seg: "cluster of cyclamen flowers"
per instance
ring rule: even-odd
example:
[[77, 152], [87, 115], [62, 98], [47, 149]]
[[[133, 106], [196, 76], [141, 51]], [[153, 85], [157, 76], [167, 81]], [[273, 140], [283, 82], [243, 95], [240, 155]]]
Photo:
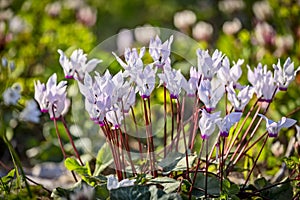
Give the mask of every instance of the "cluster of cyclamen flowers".
[[[81, 50], [75, 50], [69, 59], [61, 50], [58, 50], [60, 57], [59, 61], [64, 70], [65, 78], [73, 78], [78, 81], [80, 91], [85, 97], [85, 107], [94, 122], [103, 125], [105, 119], [116, 129], [122, 125], [123, 118], [125, 115], [135, 103], [137, 92], [143, 100], [148, 100], [156, 86], [156, 81], [158, 78], [160, 82], [169, 92], [170, 98], [180, 100], [180, 95], [185, 92], [188, 97], [197, 96], [204, 106], [200, 111], [202, 114], [199, 121], [199, 127], [203, 139], [207, 139], [215, 131], [215, 123], [219, 127], [221, 136], [227, 136], [232, 125], [239, 121], [242, 115], [243, 110], [255, 93], [258, 101], [270, 103], [278, 91], [285, 91], [293, 79], [300, 68], [294, 71], [294, 66], [289, 57], [281, 67], [280, 61], [273, 65], [274, 73], [266, 68], [268, 67], [260, 64], [253, 70], [248, 66], [248, 79], [251, 85], [243, 86], [238, 81], [242, 74], [241, 67], [244, 61], [240, 59], [231, 66], [229, 59], [221, 52], [217, 50], [211, 55], [206, 51], [197, 49], [198, 67], [191, 67], [189, 81], [179, 71], [172, 68], [170, 58], [173, 36], [163, 43], [162, 43], [158, 36], [150, 40], [149, 53], [153, 59], [153, 63], [145, 64], [142, 59], [146, 52], [146, 47], [141, 48], [139, 52], [136, 48], [131, 49], [127, 48], [124, 53], [125, 61], [113, 53], [119, 64], [125, 69], [112, 76], [108, 70], [103, 76], [96, 72], [94, 78], [89, 74], [101, 60], [93, 59], [87, 62], [87, 55]], [[67, 82], [63, 80], [57, 85], [56, 74], [51, 76], [46, 85], [39, 82], [35, 82], [35, 98], [39, 104], [42, 112], [49, 112], [51, 118], [57, 118], [61, 116], [67, 106], [66, 92]], [[271, 121], [264, 117], [267, 120], [267, 124], [270, 136], [276, 136], [280, 128], [292, 126], [297, 121], [290, 119], [282, 118], [281, 122], [276, 123]], [[234, 111], [221, 118], [221, 112], [214, 112], [218, 103], [225, 93], [234, 110]]]

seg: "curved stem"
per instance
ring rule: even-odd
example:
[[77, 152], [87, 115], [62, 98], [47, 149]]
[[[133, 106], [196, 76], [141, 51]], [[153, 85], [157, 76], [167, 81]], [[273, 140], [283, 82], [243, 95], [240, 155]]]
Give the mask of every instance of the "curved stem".
[[77, 149], [75, 145], [70, 132], [65, 121], [63, 116], [60, 117], [62, 118], [60, 118], [66, 131], [68, 137], [70, 141], [76, 156], [82, 166], [84, 165], [81, 159]]

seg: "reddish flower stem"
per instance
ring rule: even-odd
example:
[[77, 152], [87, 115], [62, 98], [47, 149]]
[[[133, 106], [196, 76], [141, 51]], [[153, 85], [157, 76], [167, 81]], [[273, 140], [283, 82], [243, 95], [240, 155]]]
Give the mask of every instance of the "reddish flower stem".
[[70, 141], [76, 156], [82, 166], [84, 165], [81, 159], [77, 149], [75, 145], [69, 130], [63, 116], [60, 117], [60, 118], [66, 131], [68, 137]]

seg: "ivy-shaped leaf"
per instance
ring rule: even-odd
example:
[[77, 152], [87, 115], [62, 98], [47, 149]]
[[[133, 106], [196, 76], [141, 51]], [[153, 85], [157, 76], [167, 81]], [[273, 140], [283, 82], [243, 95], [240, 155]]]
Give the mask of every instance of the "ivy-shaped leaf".
[[[209, 175], [208, 174], [207, 181], [207, 193], [211, 195], [218, 196], [220, 196], [220, 181], [217, 177]], [[192, 190], [192, 194], [197, 197], [201, 197], [204, 195], [205, 183], [205, 175], [202, 173], [198, 173], [196, 179], [196, 181], [194, 185], [195, 188]], [[199, 189], [196, 189], [197, 188]]]
[[112, 156], [111, 151], [108, 144], [106, 142], [100, 149], [98, 152], [96, 160], [95, 170], [93, 175], [96, 176], [98, 175], [106, 168], [111, 164], [113, 163], [113, 159]]
[[[168, 173], [172, 171], [182, 171], [186, 170], [187, 166], [186, 161], [186, 155], [178, 152], [170, 152], [166, 157], [160, 161], [158, 165], [163, 168], [163, 171]], [[189, 155], [188, 158], [188, 164], [190, 168], [197, 156], [195, 155]]]
[[93, 186], [95, 185], [95, 181], [94, 183], [92, 176], [91, 178], [91, 171], [88, 162], [87, 162], [85, 166], [81, 166], [77, 161], [76, 159], [72, 158], [67, 158], [64, 163], [66, 168], [71, 171], [75, 171], [81, 178], [89, 184]]
[[158, 184], [163, 186], [164, 187], [163, 191], [167, 193], [170, 193], [176, 191], [180, 185], [180, 182], [171, 178], [167, 177], [158, 177], [156, 178], [151, 180], [146, 183], [151, 184]]

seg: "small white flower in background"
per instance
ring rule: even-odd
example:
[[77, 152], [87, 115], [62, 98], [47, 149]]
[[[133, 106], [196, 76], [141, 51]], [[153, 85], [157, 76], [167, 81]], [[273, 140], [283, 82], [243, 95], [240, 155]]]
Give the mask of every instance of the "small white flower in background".
[[73, 78], [77, 80], [82, 81], [84, 77], [85, 73], [88, 73], [92, 71], [97, 65], [98, 64], [102, 62], [102, 60], [96, 59], [92, 59], [87, 62], [87, 55], [83, 53], [83, 49], [77, 49], [73, 51], [70, 58], [67, 58], [63, 51], [59, 49], [58, 52], [60, 55], [59, 61], [64, 71], [65, 77], [66, 78], [71, 79]]
[[225, 57], [222, 62], [222, 66], [221, 67], [217, 72], [217, 76], [221, 81], [224, 85], [229, 85], [232, 81], [234, 85], [235, 85], [242, 74], [241, 66], [244, 62], [244, 60], [240, 59], [235, 63], [236, 62], [233, 62], [233, 66], [230, 69], [230, 63], [228, 58], [226, 57]]
[[208, 139], [214, 131], [216, 126], [216, 124], [218, 124], [221, 119], [220, 116], [221, 112], [220, 111], [215, 113], [209, 114], [211, 113], [206, 112], [206, 111], [204, 108], [202, 111], [202, 114], [199, 121], [199, 127], [201, 134], [202, 139]]
[[8, 63], [7, 59], [4, 57], [2, 57], [1, 61], [2, 67], [7, 67]]
[[40, 81], [35, 82], [35, 99], [39, 104], [40, 108], [42, 112], [48, 112], [50, 116], [50, 119], [56, 119], [58, 118], [65, 113], [69, 103], [66, 97], [67, 93], [66, 94], [67, 83], [66, 81], [62, 81], [57, 84], [57, 75], [54, 73], [48, 80], [46, 84], [46, 86], [44, 83], [40, 83]]
[[20, 17], [19, 16], [16, 16], [12, 17], [9, 21], [9, 29], [12, 33], [16, 33], [17, 34], [25, 31], [28, 26], [24, 20]]
[[279, 88], [279, 90], [286, 91], [288, 86], [294, 79], [297, 73], [300, 69], [300, 67], [297, 68], [299, 69], [294, 70], [294, 64], [291, 60], [290, 58], [287, 58], [285, 62], [281, 68], [280, 60], [279, 59], [277, 64], [273, 64], [274, 72], [274, 78]]
[[257, 114], [266, 120], [266, 127], [270, 138], [271, 137], [277, 137], [279, 133], [280, 129], [284, 128], [288, 128], [296, 124], [297, 121], [296, 120], [284, 117], [283, 117], [277, 122], [275, 122], [269, 119], [265, 116], [261, 114]]
[[213, 26], [210, 24], [206, 22], [202, 21], [198, 22], [193, 28], [192, 33], [194, 39], [195, 37], [195, 39], [200, 41], [201, 40], [207, 41], [212, 37], [213, 31]]
[[224, 22], [223, 26], [222, 27], [223, 32], [228, 35], [233, 35], [237, 33], [242, 27], [242, 25], [239, 19], [238, 18], [234, 18], [233, 21], [228, 21]]
[[223, 1], [219, 1], [218, 6], [221, 11], [226, 13], [228, 14], [232, 13], [236, 11], [240, 11], [241, 10], [246, 6], [244, 1], [240, 0], [221, 0]]
[[218, 50], [215, 50], [212, 56], [209, 55], [208, 50], [204, 51], [204, 50], [199, 49], [197, 50], [198, 64], [198, 70], [201, 74], [204, 79], [209, 79], [211, 80], [212, 78], [220, 68], [222, 63], [222, 60], [224, 56], [223, 53]]
[[212, 81], [205, 79], [207, 80], [202, 80], [198, 89], [198, 96], [205, 106], [206, 111], [210, 112], [214, 110], [216, 107], [216, 106], [223, 96], [225, 89], [221, 83], [217, 79], [213, 79]]
[[107, 189], [109, 190], [116, 189], [121, 187], [125, 187], [132, 186], [134, 185], [135, 179], [131, 180], [127, 179], [121, 180], [120, 183], [114, 175], [110, 175], [108, 176], [107, 177]]
[[121, 54], [125, 51], [126, 48], [131, 47], [134, 41], [133, 34], [131, 30], [127, 29], [122, 29], [122, 31], [121, 29], [117, 35], [117, 41], [116, 41], [117, 43], [118, 53]]
[[271, 25], [266, 22], [259, 22], [255, 27], [254, 32], [256, 40], [257, 43], [262, 46], [269, 45], [273, 45], [275, 41], [276, 35], [276, 33], [274, 29]]
[[235, 110], [235, 112], [242, 112], [244, 108], [248, 103], [252, 97], [253, 95], [253, 89], [249, 86], [247, 86], [240, 90], [238, 94], [236, 92], [234, 88], [233, 83], [230, 83], [228, 87], [227, 85], [227, 89], [226, 87], [228, 94], [228, 99], [231, 103]]
[[93, 200], [95, 199], [94, 194], [95, 193], [94, 188], [85, 184], [83, 185], [81, 186], [83, 187], [78, 188], [74, 191], [75, 192], [70, 194], [70, 199], [73, 200]]
[[18, 101], [21, 97], [20, 93], [21, 91], [21, 86], [17, 83], [12, 86], [13, 87], [8, 88], [4, 91], [2, 95], [3, 99], [5, 105], [16, 105]]
[[169, 58], [171, 51], [171, 45], [173, 41], [173, 35], [171, 35], [170, 38], [163, 43], [161, 41], [159, 37], [157, 35], [155, 38], [151, 38], [149, 46], [149, 52], [154, 61], [155, 65], [160, 68], [163, 68], [164, 65], [169, 65], [170, 63], [170, 58]]
[[149, 43], [150, 39], [154, 37], [160, 33], [160, 30], [158, 28], [151, 26], [153, 25], [146, 24], [142, 26], [137, 26], [134, 30], [134, 34], [136, 41], [137, 41], [143, 45], [147, 45], [145, 44]]
[[197, 19], [196, 16], [196, 15], [193, 11], [189, 10], [183, 10], [183, 11], [175, 13], [174, 18], [174, 23], [175, 27], [183, 31], [184, 31], [189, 27], [195, 23]]
[[178, 98], [181, 91], [182, 87], [187, 85], [187, 81], [186, 80], [179, 70], [172, 69], [171, 67], [167, 66], [165, 66], [164, 71], [164, 73], [157, 74], [160, 79], [160, 84], [164, 84], [164, 85], [168, 90], [170, 94], [170, 98], [172, 99], [176, 99]]
[[254, 3], [252, 9], [256, 18], [262, 21], [264, 21], [266, 20], [273, 15], [273, 11], [268, 1], [264, 0], [265, 1], [258, 1]]
[[30, 100], [26, 102], [26, 105], [22, 112], [21, 112], [19, 116], [20, 120], [25, 121], [36, 123], [39, 123], [40, 119], [39, 117], [41, 114], [41, 113], [38, 109], [37, 103], [33, 100]]
[[80, 7], [76, 14], [77, 20], [87, 27], [91, 27], [91, 26], [95, 25], [95, 24], [97, 20], [97, 10], [91, 7], [87, 6], [83, 6], [81, 7]]
[[220, 130], [220, 136], [223, 137], [227, 137], [229, 133], [230, 129], [233, 125], [239, 121], [242, 115], [242, 113], [240, 112], [232, 112], [227, 115], [220, 121], [218, 121], [218, 124], [217, 124]]

